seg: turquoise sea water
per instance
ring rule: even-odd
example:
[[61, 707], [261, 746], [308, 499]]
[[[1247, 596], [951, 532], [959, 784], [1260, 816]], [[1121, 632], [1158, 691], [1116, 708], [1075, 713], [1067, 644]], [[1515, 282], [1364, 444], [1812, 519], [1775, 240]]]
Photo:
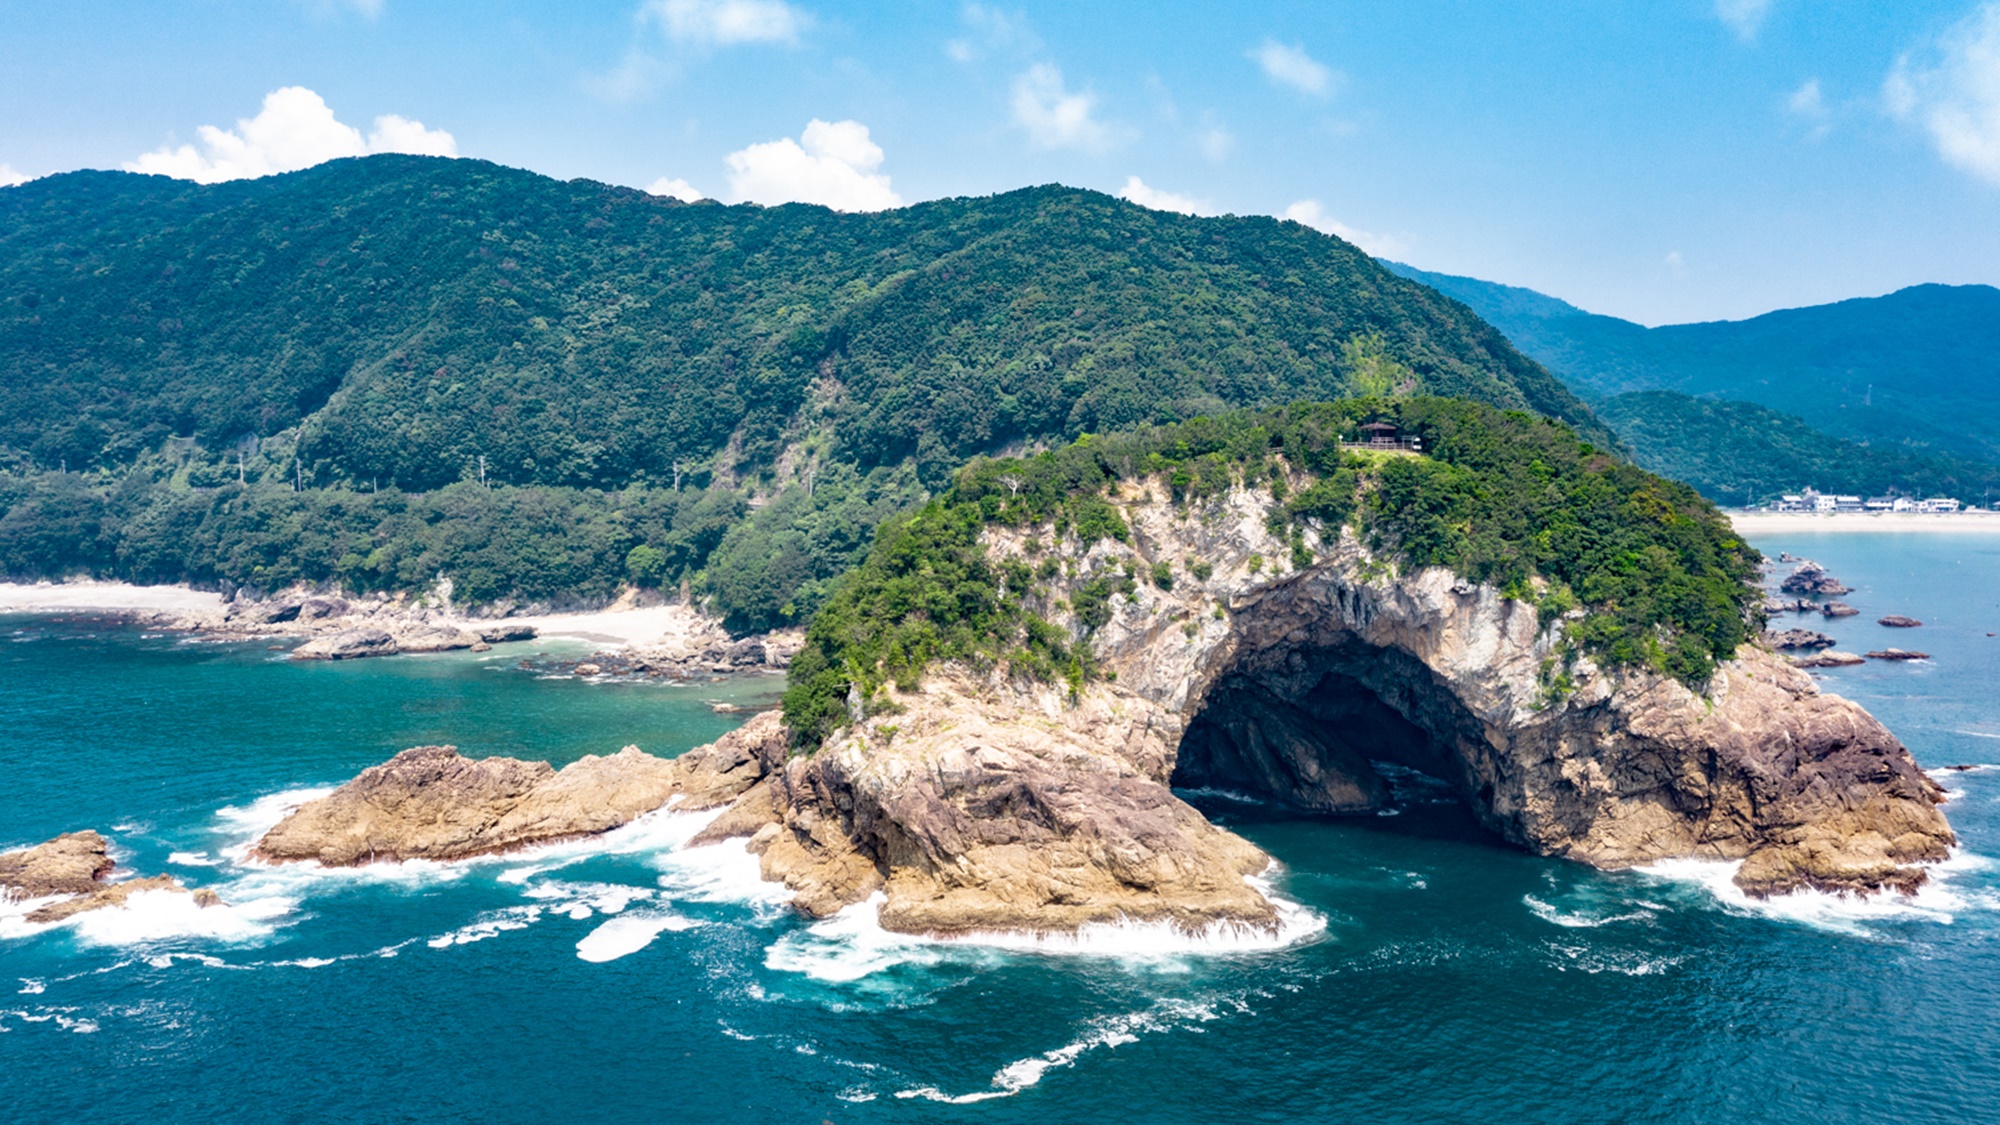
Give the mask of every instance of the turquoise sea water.
[[[217, 888], [231, 906], [203, 912], [173, 901], [36, 931], [0, 915], [0, 1120], [28, 1122], [529, 1121], [1623, 1121], [1992, 1121], [2000, 1098], [2000, 881], [2000, 733], [2000, 563], [2000, 537], [1847, 535], [1760, 540], [1820, 560], [1851, 585], [1864, 616], [1825, 626], [1854, 651], [1891, 644], [1930, 651], [1932, 662], [1830, 670], [1824, 682], [1883, 716], [1927, 766], [1985, 764], [1943, 776], [1964, 850], [1916, 901], [1858, 904], [1815, 896], [1756, 907], [1726, 895], [1726, 870], [1680, 864], [1663, 873], [1604, 873], [1523, 855], [1483, 835], [1461, 810], [1415, 791], [1397, 816], [1324, 821], [1206, 797], [1202, 805], [1284, 862], [1276, 887], [1305, 912], [1307, 937], [1280, 951], [1186, 950], [1135, 932], [1082, 953], [965, 948], [891, 939], [855, 915], [812, 926], [793, 916], [730, 850], [677, 848], [693, 823], [669, 817], [591, 844], [460, 866], [324, 873], [244, 867], [231, 856], [303, 790], [335, 784], [402, 747], [427, 741], [561, 762], [628, 743], [674, 753], [728, 729], [709, 702], [768, 699], [775, 680], [680, 688], [538, 679], [498, 653], [295, 666], [262, 647], [187, 644], [85, 619], [10, 619], [0, 636], [0, 848], [87, 826], [107, 831], [131, 868]], [[1923, 629], [1895, 633], [1872, 622], [1890, 611], [1924, 619]]]

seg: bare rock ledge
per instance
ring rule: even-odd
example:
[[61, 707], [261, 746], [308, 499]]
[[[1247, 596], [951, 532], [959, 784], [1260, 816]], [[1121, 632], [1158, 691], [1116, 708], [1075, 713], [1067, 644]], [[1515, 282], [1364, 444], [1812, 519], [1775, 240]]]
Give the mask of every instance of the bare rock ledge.
[[105, 838], [93, 830], [64, 834], [34, 847], [0, 855], [0, 898], [19, 899], [59, 898], [28, 913], [24, 920], [36, 924], [54, 923], [87, 911], [125, 904], [131, 895], [144, 891], [192, 893], [197, 904], [206, 907], [221, 902], [212, 890], [200, 889], [191, 892], [173, 877], [164, 875], [113, 883], [106, 881], [116, 867]]

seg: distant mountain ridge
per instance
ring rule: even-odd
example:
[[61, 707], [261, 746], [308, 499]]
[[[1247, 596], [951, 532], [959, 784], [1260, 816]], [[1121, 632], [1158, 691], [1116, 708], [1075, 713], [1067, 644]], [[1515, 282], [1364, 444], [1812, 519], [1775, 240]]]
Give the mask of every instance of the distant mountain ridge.
[[1777, 311], [1749, 319], [1653, 327], [1595, 314], [1534, 291], [1387, 262], [1386, 267], [1464, 302], [1588, 399], [1640, 390], [1671, 390], [1695, 396], [1740, 399], [1793, 415], [1830, 434], [1865, 443], [1915, 445], [2000, 462], [2000, 289], [1983, 285], [1917, 285], [1883, 296]]
[[1649, 327], [1594, 313], [1532, 290], [1385, 262], [1388, 268], [1464, 302], [1585, 396], [1649, 469], [1690, 481], [1713, 499], [1735, 502], [1807, 485], [1842, 491], [1946, 492], [1976, 500], [2000, 484], [2000, 288], [1922, 284], [1884, 296], [1774, 312], [1742, 321]]

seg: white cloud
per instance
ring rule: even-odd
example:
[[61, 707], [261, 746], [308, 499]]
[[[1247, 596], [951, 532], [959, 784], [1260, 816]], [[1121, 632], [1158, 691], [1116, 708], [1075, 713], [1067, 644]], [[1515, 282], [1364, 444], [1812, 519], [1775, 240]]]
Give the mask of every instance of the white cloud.
[[1268, 38], [1259, 47], [1245, 54], [1256, 62], [1269, 80], [1313, 96], [1323, 98], [1331, 96], [1340, 80], [1340, 74], [1315, 60], [1300, 47], [1284, 45]]
[[1099, 152], [1111, 147], [1115, 139], [1113, 130], [1094, 116], [1097, 96], [1088, 90], [1073, 92], [1067, 90], [1060, 70], [1052, 64], [1038, 63], [1016, 78], [1012, 103], [1014, 123], [1026, 131], [1031, 142], [1038, 147], [1051, 149], [1071, 148], [1089, 152]]
[[1131, 175], [1117, 193], [1118, 197], [1150, 209], [1200, 216], [1212, 216], [1218, 213], [1214, 206], [1205, 200], [1152, 188], [1135, 175]]
[[330, 159], [386, 152], [457, 156], [456, 142], [451, 134], [396, 115], [377, 116], [370, 135], [339, 121], [317, 92], [301, 87], [284, 87], [265, 96], [260, 112], [253, 118], [239, 120], [234, 131], [206, 124], [196, 131], [201, 145], [164, 146], [124, 164], [127, 171], [166, 175], [207, 183], [300, 170]]
[[1303, 199], [1292, 204], [1279, 216], [1348, 241], [1373, 256], [1390, 257], [1401, 256], [1407, 252], [1407, 246], [1400, 239], [1350, 227], [1327, 214], [1316, 199]]
[[1893, 116], [1923, 126], [1944, 161], [2000, 187], [2000, 2], [1986, 2], [1915, 59], [1905, 55], [1885, 81], [1883, 93], [1886, 106]]
[[1235, 137], [1225, 128], [1219, 125], [1210, 125], [1197, 134], [1197, 145], [1204, 157], [1213, 162], [1220, 162], [1226, 159], [1234, 149]]
[[673, 198], [688, 203], [695, 202], [707, 197], [685, 179], [662, 177], [647, 185], [644, 190], [653, 195]]
[[1679, 250], [1672, 250], [1665, 255], [1663, 261], [1671, 270], [1679, 271], [1683, 269], [1685, 265], [1684, 257]]
[[749, 146], [726, 157], [731, 189], [738, 199], [767, 204], [790, 202], [818, 203], [841, 211], [871, 211], [900, 206], [903, 200], [891, 187], [890, 177], [877, 171], [885, 156], [883, 149], [872, 141], [867, 126], [852, 120], [830, 123], [816, 118], [807, 125], [799, 141], [788, 138]]
[[1787, 103], [1790, 110], [1800, 116], [1815, 119], [1823, 119], [1828, 115], [1819, 81], [1815, 78], [1805, 82], [1787, 98]]
[[16, 186], [30, 181], [33, 177], [17, 172], [8, 164], [0, 163], [0, 188]]
[[1715, 0], [1714, 8], [1716, 17], [1733, 28], [1741, 39], [1746, 41], [1754, 39], [1771, 7], [1774, 0]]
[[1786, 98], [1786, 105], [1791, 114], [1813, 125], [1808, 134], [1809, 138], [1815, 141], [1825, 136], [1831, 130], [1831, 113], [1825, 101], [1819, 81], [1815, 78], [1808, 80]]
[[641, 14], [658, 21], [669, 38], [677, 42], [703, 46], [725, 46], [749, 43], [796, 43], [801, 32], [811, 25], [811, 18], [800, 10], [778, 0], [650, 0]]
[[1014, 49], [1030, 51], [1039, 49], [1040, 41], [1030, 27], [1024, 13], [1011, 14], [977, 3], [966, 3], [961, 10], [961, 18], [970, 34], [946, 41], [945, 52], [953, 61], [969, 64], [988, 52]]

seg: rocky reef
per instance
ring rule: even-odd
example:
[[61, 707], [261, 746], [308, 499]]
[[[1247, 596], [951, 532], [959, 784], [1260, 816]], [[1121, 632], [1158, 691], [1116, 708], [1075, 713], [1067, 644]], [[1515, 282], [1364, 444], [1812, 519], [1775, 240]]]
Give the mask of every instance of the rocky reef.
[[730, 753], [730, 739], [673, 760], [660, 759], [629, 746], [614, 755], [587, 755], [557, 771], [547, 763], [506, 758], [467, 759], [450, 746], [424, 746], [406, 750], [326, 795], [297, 807], [253, 846], [250, 856], [270, 862], [315, 861], [326, 866], [353, 866], [377, 861], [462, 859], [601, 834], [679, 799], [702, 809], [749, 786], [711, 762]]
[[66, 833], [42, 844], [22, 850], [0, 854], [0, 898], [20, 900], [54, 899], [26, 913], [25, 921], [36, 924], [55, 923], [87, 911], [125, 904], [133, 894], [150, 891], [192, 894], [198, 906], [216, 905], [220, 901], [213, 891], [204, 889], [191, 891], [169, 875], [112, 882], [108, 881], [117, 866], [109, 853], [108, 840], [93, 830]]

